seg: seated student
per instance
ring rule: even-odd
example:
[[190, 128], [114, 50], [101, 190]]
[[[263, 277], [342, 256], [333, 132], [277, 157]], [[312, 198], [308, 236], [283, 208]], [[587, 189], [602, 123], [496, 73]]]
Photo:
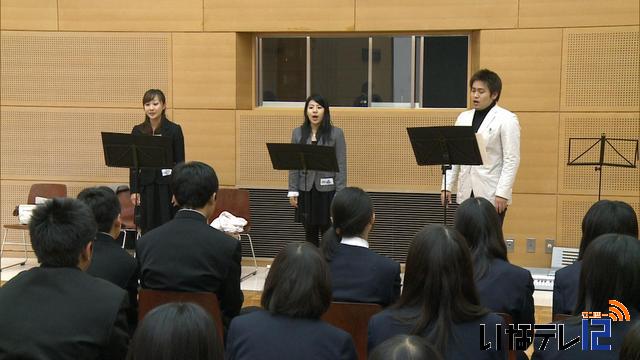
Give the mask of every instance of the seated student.
[[177, 202], [181, 208], [172, 220], [142, 236], [138, 241], [137, 254], [140, 270], [141, 287], [149, 289], [194, 292], [215, 292], [219, 300], [224, 323], [226, 327], [231, 318], [238, 314], [243, 302], [243, 294], [240, 288], [241, 260], [240, 242], [209, 226], [207, 220], [215, 210], [215, 197], [218, 190], [218, 180], [214, 171], [209, 165], [197, 161], [177, 164], [172, 171], [171, 190]]
[[120, 211], [120, 202], [111, 188], [104, 186], [99, 187], [87, 188], [80, 192], [77, 198], [88, 206], [91, 210], [98, 227], [98, 231], [93, 246], [93, 258], [86, 273], [106, 280], [128, 291], [130, 307], [128, 318], [130, 331], [133, 332], [137, 323], [137, 308], [138, 274], [136, 260], [124, 250], [116, 240], [121, 232]]
[[168, 303], [155, 308], [144, 317], [132, 340], [127, 356], [127, 360], [177, 360], [181, 359], [214, 360], [223, 360], [223, 351], [214, 322], [210, 315], [198, 305], [191, 303]]
[[242, 359], [281, 360], [314, 359], [319, 360], [358, 359], [351, 335], [320, 320], [321, 315], [327, 311], [331, 301], [331, 287], [328, 267], [315, 246], [309, 243], [291, 243], [281, 250], [274, 260], [265, 282], [261, 303], [264, 310], [258, 310], [233, 318], [227, 337], [226, 356], [228, 360]]
[[129, 339], [126, 315], [128, 299], [126, 291], [105, 280], [93, 277], [85, 272], [91, 260], [93, 240], [96, 234], [96, 226], [90, 209], [77, 199], [55, 198], [39, 206], [34, 210], [29, 225], [30, 238], [40, 266], [18, 274], [0, 288], [0, 359], [121, 359], [125, 357]]
[[593, 240], [600, 235], [610, 233], [624, 234], [636, 237], [639, 237], [638, 228], [638, 220], [635, 212], [631, 206], [621, 201], [602, 200], [595, 203], [587, 212], [582, 221], [582, 236], [578, 259], [575, 263], [558, 270], [555, 274], [553, 294], [553, 314], [578, 314], [573, 312], [576, 306], [578, 291], [578, 286], [582, 261], [586, 249]]
[[[503, 323], [502, 318], [492, 313], [480, 305], [474, 282], [470, 253], [463, 237], [457, 231], [441, 225], [428, 225], [415, 236], [409, 248], [406, 264], [403, 290], [399, 300], [395, 304], [372, 317], [369, 323], [368, 349], [372, 349], [387, 339], [399, 334], [409, 334], [423, 336], [429, 342], [447, 359], [505, 359], [507, 346], [497, 349], [495, 335], [496, 325]], [[480, 324], [485, 324], [485, 339], [480, 338]], [[481, 350], [480, 344], [492, 343], [491, 349]]]
[[348, 187], [336, 193], [331, 205], [332, 226], [324, 235], [321, 244], [321, 249], [325, 258], [329, 263], [331, 274], [333, 299], [337, 301], [375, 303], [386, 306], [392, 303], [398, 298], [400, 291], [400, 267], [399, 263], [380, 255], [369, 249], [367, 240], [375, 219], [372, 202], [368, 194], [358, 187]]
[[640, 360], [640, 321], [635, 321], [635, 325], [631, 328], [624, 338], [620, 353], [620, 360]]
[[[535, 321], [535, 309], [533, 297], [534, 287], [531, 273], [527, 270], [509, 263], [501, 225], [500, 218], [493, 204], [481, 197], [466, 199], [458, 208], [455, 215], [455, 227], [464, 237], [471, 252], [475, 282], [481, 304], [494, 312], [506, 313], [512, 316], [514, 324], [531, 324], [532, 328]], [[521, 358], [527, 358], [523, 351], [517, 355]]]
[[[558, 337], [550, 338], [545, 348], [541, 350], [542, 340], [541, 336], [535, 338], [533, 359], [618, 359], [619, 352], [625, 335], [638, 320], [640, 305], [640, 241], [636, 238], [631, 236], [618, 234], [606, 234], [596, 238], [586, 249], [583, 257], [579, 283], [578, 302], [576, 307], [577, 315], [561, 322], [564, 326], [563, 343], [567, 343], [573, 339], [580, 337], [580, 341], [568, 349], [558, 350]], [[610, 336], [603, 336], [598, 339], [598, 344], [604, 346], [611, 345], [611, 350], [582, 350], [583, 345], [590, 349], [593, 345], [590, 340], [591, 336], [583, 337], [582, 312], [600, 312], [605, 320], [610, 318], [605, 314], [610, 313], [610, 300], [616, 300], [622, 303], [629, 311], [630, 321], [611, 321]], [[587, 331], [603, 331], [603, 325], [592, 324]]]
[[422, 337], [414, 335], [396, 335], [377, 346], [369, 356], [368, 360], [443, 360], [442, 356]]

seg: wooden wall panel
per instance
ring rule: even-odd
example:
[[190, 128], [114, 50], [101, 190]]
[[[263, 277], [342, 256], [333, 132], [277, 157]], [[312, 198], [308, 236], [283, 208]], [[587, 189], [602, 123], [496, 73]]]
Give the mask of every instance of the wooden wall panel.
[[142, 96], [148, 88], [159, 88], [165, 91], [167, 98], [171, 100], [171, 48], [169, 35], [161, 34], [76, 33], [54, 32], [7, 32], [2, 32], [1, 43], [1, 98], [2, 105], [42, 106], [113, 107], [130, 107], [141, 108]]
[[519, 0], [519, 27], [527, 28], [534, 27], [568, 27], [591, 26], [620, 25], [631, 25], [639, 23], [640, 3], [636, 0], [612, 0], [608, 1], [594, 0]]
[[640, 107], [640, 27], [632, 26], [630, 27], [619, 27], [568, 29], [564, 30], [562, 65], [561, 111], [623, 111], [636, 112]]
[[360, 0], [356, 2], [355, 21], [356, 31], [404, 31], [482, 29], [511, 28], [517, 27], [518, 0], [499, 0], [488, 2], [469, 0], [450, 1], [444, 0], [402, 0], [398, 1], [378, 0]]
[[562, 29], [527, 29], [525, 30], [489, 30], [480, 32], [480, 55], [479, 64], [481, 68], [488, 68], [497, 72], [503, 81], [503, 89], [499, 103], [512, 111], [559, 111], [560, 80], [562, 47]]
[[119, 0], [102, 1], [98, 0], [58, 0], [60, 26], [60, 30], [81, 31], [202, 31], [202, 19], [203, 13], [202, 0], [184, 0], [180, 1], [166, 0], [139, 0], [135, 1]]
[[347, 31], [354, 30], [354, 0], [330, 0], [322, 2], [302, 2], [294, 0], [267, 1], [245, 0], [229, 1], [225, 0], [204, 0], [204, 31], [266, 32], [270, 31], [277, 32], [330, 31]]
[[558, 113], [517, 112], [521, 128], [521, 161], [514, 187], [514, 193], [528, 193], [553, 194], [557, 193], [558, 173], [558, 145], [559, 117]]
[[220, 184], [232, 186], [236, 184], [236, 162], [235, 111], [229, 110], [193, 110], [175, 109], [175, 117], [182, 127], [185, 139], [186, 161], [196, 160], [204, 162], [212, 166], [217, 174]]
[[174, 103], [176, 108], [199, 108], [234, 109], [236, 104], [236, 35], [232, 33], [180, 33], [173, 35], [173, 76]]
[[[560, 118], [559, 155], [559, 193], [563, 194], [590, 195], [598, 195], [599, 172], [594, 171], [594, 165], [574, 166], [566, 166], [569, 159], [568, 149], [570, 138], [595, 138], [591, 140], [583, 140], [572, 142], [571, 156], [572, 160], [585, 151], [600, 138], [601, 134], [605, 133], [607, 137], [635, 140], [640, 139], [640, 113], [561, 113]], [[626, 168], [605, 166], [602, 178], [602, 195], [607, 196], [637, 196], [640, 191], [640, 166], [635, 168]], [[611, 141], [617, 150], [633, 163], [634, 144]], [[599, 146], [589, 150], [578, 162], [599, 162]], [[607, 146], [605, 150], [605, 162], [619, 164], [622, 160], [611, 147]]]
[[256, 82], [254, 48], [255, 50], [255, 37], [251, 34], [241, 33], [237, 33], [236, 42], [236, 108], [246, 110], [252, 109], [256, 102], [255, 91], [256, 87], [254, 85]]
[[0, 0], [0, 29], [5, 30], [58, 30], [57, 0]]
[[[544, 249], [544, 242], [546, 238], [557, 239], [556, 224], [556, 209], [557, 195], [529, 194], [515, 194], [512, 205], [510, 205], [505, 219], [504, 230], [505, 239], [515, 239], [515, 245], [514, 253], [508, 253], [509, 260], [521, 266], [544, 267], [550, 267], [551, 259], [551, 254], [545, 254]], [[536, 238], [536, 249], [535, 253], [526, 253], [526, 238]]]

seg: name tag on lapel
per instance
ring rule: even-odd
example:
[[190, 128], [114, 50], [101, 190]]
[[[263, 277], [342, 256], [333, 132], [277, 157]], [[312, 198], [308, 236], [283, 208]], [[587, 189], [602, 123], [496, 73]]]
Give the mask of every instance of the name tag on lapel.
[[163, 169], [161, 170], [162, 176], [168, 176], [172, 174], [172, 169]]
[[334, 185], [334, 181], [333, 178], [324, 178], [320, 179], [320, 185], [323, 186], [327, 186]]

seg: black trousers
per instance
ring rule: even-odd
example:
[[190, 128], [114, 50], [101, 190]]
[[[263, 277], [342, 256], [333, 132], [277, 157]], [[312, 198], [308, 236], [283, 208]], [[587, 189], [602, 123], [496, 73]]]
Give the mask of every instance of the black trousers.
[[310, 225], [306, 224], [305, 227], [305, 240], [315, 245], [315, 246], [319, 246], [319, 242], [323, 234], [328, 230], [330, 226], [329, 224], [323, 225]]

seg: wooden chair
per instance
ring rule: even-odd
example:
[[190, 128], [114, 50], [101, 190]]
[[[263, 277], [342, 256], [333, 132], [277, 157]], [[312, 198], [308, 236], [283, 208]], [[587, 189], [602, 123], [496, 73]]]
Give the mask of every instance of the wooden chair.
[[216, 294], [208, 292], [183, 292], [146, 289], [139, 289], [138, 312], [138, 318], [140, 322], [148, 312], [157, 307], [164, 304], [174, 302], [185, 302], [194, 303], [202, 307], [206, 312], [210, 314], [214, 321], [221, 343], [224, 344], [224, 331], [221, 312], [218, 300]]
[[[502, 317], [506, 325], [513, 324], [513, 319], [511, 315], [506, 313], [495, 313], [498, 315]], [[517, 352], [515, 349], [511, 350], [512, 349], [508, 350], [508, 360], [516, 360], [517, 358]], [[508, 347], [508, 343], [502, 345], [504, 349], [504, 347]]]
[[243, 218], [247, 221], [247, 225], [244, 227], [244, 231], [238, 234], [242, 239], [242, 236], [246, 236], [249, 242], [254, 265], [254, 270], [240, 279], [243, 280], [249, 277], [257, 274], [258, 267], [253, 244], [252, 239], [249, 233], [251, 228], [251, 216], [249, 191], [244, 189], [230, 188], [220, 188], [216, 195], [216, 207], [212, 216], [208, 219], [208, 223], [210, 223], [224, 211], [226, 211], [234, 215], [234, 216]]
[[377, 304], [365, 303], [332, 302], [329, 309], [322, 317], [323, 320], [351, 334], [360, 360], [367, 360], [367, 355], [368, 323], [371, 317], [382, 310], [381, 306]]
[[[28, 230], [28, 224], [7, 224], [3, 225], [5, 231], [3, 237], [0, 247], [0, 260], [4, 253], [5, 245], [22, 245], [24, 252], [24, 261], [4, 267], [1, 268], [4, 269], [15, 266], [21, 266], [25, 265], [28, 258], [27, 255], [27, 246], [26, 233]], [[27, 204], [35, 204], [36, 197], [50, 198], [59, 197], [67, 197], [67, 188], [65, 184], [39, 183], [31, 185], [27, 200]], [[9, 230], [19, 230], [22, 234], [22, 242], [14, 241], [7, 241], [7, 235]], [[14, 217], [18, 215], [18, 207], [16, 206], [13, 213]]]
[[121, 216], [121, 232], [123, 233], [123, 237], [122, 248], [125, 248], [127, 237], [127, 232], [135, 232], [136, 236], [136, 240], [139, 236], [139, 232], [137, 231], [137, 227], [134, 221], [135, 211], [135, 207], [131, 200], [131, 195], [130, 188], [126, 185], [122, 185], [117, 187], [116, 194], [120, 203], [121, 211], [120, 218]]

